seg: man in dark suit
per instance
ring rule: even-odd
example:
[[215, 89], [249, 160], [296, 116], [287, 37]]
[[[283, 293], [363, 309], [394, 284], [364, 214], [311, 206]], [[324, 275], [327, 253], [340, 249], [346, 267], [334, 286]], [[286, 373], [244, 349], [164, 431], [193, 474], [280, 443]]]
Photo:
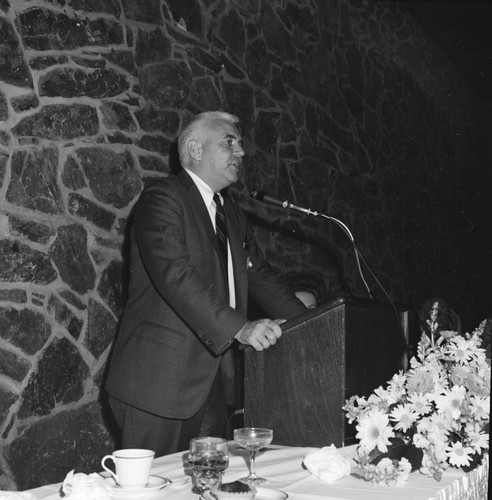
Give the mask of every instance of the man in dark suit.
[[[186, 449], [191, 438], [201, 433], [220, 435], [225, 423], [225, 399], [232, 389], [231, 346], [237, 342], [262, 350], [274, 345], [281, 335], [280, 322], [270, 319], [247, 321], [246, 312], [249, 292], [272, 318], [290, 319], [306, 311], [305, 307], [274, 273], [247, 232], [244, 214], [227, 195], [226, 188], [237, 181], [244, 153], [236, 117], [223, 112], [208, 112], [197, 116], [179, 135], [178, 148], [183, 171], [148, 184], [135, 206], [131, 240], [129, 296], [111, 358], [105, 387], [113, 413], [122, 430], [122, 447], [127, 448], [147, 448], [155, 450], [157, 456]], [[221, 215], [222, 203], [226, 222], [215, 219]]]

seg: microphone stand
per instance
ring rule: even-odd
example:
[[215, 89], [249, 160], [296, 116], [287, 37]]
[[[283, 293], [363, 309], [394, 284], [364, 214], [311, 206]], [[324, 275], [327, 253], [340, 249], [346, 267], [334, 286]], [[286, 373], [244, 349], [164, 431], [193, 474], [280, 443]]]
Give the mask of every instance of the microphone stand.
[[369, 272], [386, 296], [395, 314], [403, 342], [408, 362], [411, 356], [410, 347], [401, 323], [395, 304], [384, 287], [372, 271], [356, 244], [355, 239], [352, 233], [345, 223], [334, 217], [297, 205], [290, 203], [287, 199], [281, 203], [282, 208], [291, 209], [315, 217], [321, 217], [334, 223], [340, 227], [348, 237], [354, 249], [355, 257], [359, 274], [368, 294], [370, 299], [373, 300], [373, 296], [364, 275], [361, 265], [361, 261], [363, 262]]

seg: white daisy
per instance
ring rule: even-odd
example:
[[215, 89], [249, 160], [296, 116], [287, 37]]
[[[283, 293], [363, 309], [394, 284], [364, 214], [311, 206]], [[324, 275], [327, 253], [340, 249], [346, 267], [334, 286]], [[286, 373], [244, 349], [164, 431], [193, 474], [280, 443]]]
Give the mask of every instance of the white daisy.
[[489, 436], [483, 432], [470, 432], [468, 436], [468, 443], [473, 449], [476, 453], [480, 453], [482, 449], [488, 449]]
[[376, 409], [369, 412], [360, 418], [359, 423], [356, 427], [358, 432], [356, 438], [360, 440], [360, 447], [362, 451], [370, 451], [377, 447], [383, 453], [387, 452], [387, 447], [390, 443], [389, 438], [394, 436], [393, 430], [389, 424], [388, 415], [382, 411]]
[[470, 400], [470, 409], [473, 416], [477, 419], [487, 420], [489, 419], [490, 405], [490, 397], [472, 397]]
[[456, 467], [460, 467], [469, 465], [471, 460], [471, 454], [473, 453], [473, 449], [469, 447], [464, 447], [460, 441], [456, 443], [451, 443], [450, 446], [447, 446], [446, 449], [447, 454], [450, 464]]
[[414, 411], [416, 411], [420, 415], [425, 415], [431, 411], [430, 398], [429, 394], [413, 393], [415, 394], [409, 395], [408, 400], [410, 404]]
[[466, 394], [466, 389], [461, 386], [453, 386], [451, 390], [445, 390], [444, 393], [436, 397], [436, 403], [439, 412], [447, 413], [454, 419], [458, 419], [461, 414], [461, 406], [465, 398]]
[[417, 420], [418, 414], [412, 409], [411, 405], [405, 404], [400, 404], [393, 409], [390, 414], [390, 420], [396, 423], [395, 430], [400, 430], [406, 432], [413, 424]]
[[467, 363], [473, 357], [473, 353], [476, 349], [475, 343], [468, 340], [460, 336], [451, 338], [447, 346], [447, 351], [450, 356], [457, 362], [463, 365]]

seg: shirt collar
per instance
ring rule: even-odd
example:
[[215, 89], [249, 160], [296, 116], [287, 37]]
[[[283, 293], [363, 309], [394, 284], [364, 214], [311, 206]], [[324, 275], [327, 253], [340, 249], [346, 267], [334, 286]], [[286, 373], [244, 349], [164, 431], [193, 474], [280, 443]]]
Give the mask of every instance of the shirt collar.
[[190, 176], [194, 182], [198, 189], [207, 207], [212, 204], [214, 192], [207, 183], [191, 170], [187, 168], [185, 168], [186, 171]]

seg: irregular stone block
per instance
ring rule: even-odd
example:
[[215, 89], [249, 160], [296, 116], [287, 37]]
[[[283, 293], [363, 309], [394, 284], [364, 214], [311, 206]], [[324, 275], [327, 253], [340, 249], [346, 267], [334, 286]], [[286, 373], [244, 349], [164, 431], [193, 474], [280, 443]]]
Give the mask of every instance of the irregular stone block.
[[163, 155], [167, 155], [173, 143], [173, 141], [162, 136], [154, 135], [145, 135], [140, 138], [137, 143], [138, 146], [149, 151], [160, 153]]
[[16, 241], [6, 240], [0, 240], [0, 282], [25, 282], [37, 284], [47, 284], [52, 282], [57, 278], [57, 274], [50, 261], [49, 257], [44, 253], [33, 249]]
[[152, 106], [145, 106], [145, 107], [137, 111], [135, 115], [140, 127], [147, 132], [160, 132], [172, 137], [176, 137], [179, 131], [179, 127], [180, 121], [178, 113], [174, 111], [156, 109]]
[[238, 15], [235, 10], [231, 9], [220, 21], [219, 34], [220, 38], [224, 41], [228, 48], [230, 50], [239, 58], [243, 58], [245, 47], [245, 30], [243, 20]]
[[61, 178], [65, 186], [71, 189], [76, 191], [83, 188], [87, 186], [87, 184], [83, 173], [80, 167], [76, 161], [73, 156], [69, 155], [65, 164], [62, 171]]
[[118, 317], [122, 311], [123, 305], [123, 282], [124, 278], [122, 262], [118, 260], [113, 260], [104, 270], [101, 276], [99, 285], [97, 290], [100, 296], [116, 317]]
[[29, 220], [25, 220], [11, 215], [9, 216], [10, 230], [12, 235], [17, 236], [21, 236], [36, 243], [45, 244], [54, 236], [55, 232], [51, 226]]
[[160, 158], [156, 156], [140, 156], [139, 159], [140, 165], [143, 170], [156, 171], [165, 173], [169, 173], [169, 168], [166, 162]]
[[[10, 143], [10, 136], [6, 131], [0, 130], [0, 145], [2, 145], [8, 147]], [[0, 155], [5, 155], [5, 153], [0, 152]], [[1, 160], [0, 162], [0, 167], [1, 165]]]
[[65, 14], [37, 7], [23, 11], [16, 19], [16, 24], [25, 48], [35, 50], [68, 50], [92, 45], [107, 46], [114, 44], [121, 44], [123, 40], [122, 26], [115, 21], [100, 18], [95, 20], [75, 18], [71, 18]]
[[84, 393], [84, 384], [89, 372], [88, 368], [76, 347], [66, 338], [55, 338], [45, 351], [35, 371], [31, 376], [22, 395], [22, 402], [18, 412], [18, 418], [22, 419], [28, 417], [36, 415], [47, 415], [57, 406], [78, 401]]
[[144, 98], [156, 103], [158, 107], [182, 107], [187, 99], [189, 94], [192, 81], [192, 75], [190, 70], [186, 64], [182, 61], [172, 60], [159, 64], [148, 65], [141, 69], [139, 74], [141, 87]]
[[195, 44], [193, 47], [187, 49], [188, 55], [202, 66], [217, 74], [221, 72], [223, 68], [223, 63], [221, 60], [221, 54], [219, 53], [215, 56], [211, 50], [205, 50]]
[[18, 113], [24, 112], [30, 109], [35, 108], [39, 105], [39, 100], [36, 94], [32, 93], [31, 94], [17, 97], [13, 97], [10, 102], [13, 109]]
[[4, 302], [27, 303], [27, 294], [25, 290], [11, 289], [3, 289], [5, 290], [0, 289], [0, 301]]
[[84, 344], [96, 359], [105, 351], [112, 341], [116, 332], [116, 321], [113, 315], [97, 301], [91, 299], [89, 302], [88, 313], [88, 325]]
[[[283, 12], [285, 14], [282, 18], [289, 28], [298, 28], [318, 41], [319, 38], [319, 30], [317, 12], [313, 12], [307, 7], [299, 7], [289, 2]], [[297, 38], [298, 37], [294, 37], [294, 43]]]
[[248, 79], [244, 71], [240, 67], [235, 64], [223, 53], [221, 60], [225, 70], [229, 75], [238, 80], [244, 80]]
[[16, 205], [50, 214], [56, 214], [64, 211], [63, 202], [57, 180], [58, 149], [54, 147], [17, 151], [13, 152], [11, 170], [12, 174], [6, 197], [8, 201]]
[[286, 90], [279, 70], [277, 67], [273, 67], [273, 73], [270, 86], [270, 93], [273, 98], [278, 101], [283, 102], [288, 102], [289, 96]]
[[72, 291], [68, 290], [62, 290], [59, 294], [62, 298], [79, 310], [82, 311], [86, 309], [86, 304], [81, 301]]
[[113, 134], [108, 134], [105, 136], [108, 143], [111, 144], [132, 144], [134, 143], [133, 139], [118, 131], [117, 131]]
[[110, 230], [116, 217], [116, 215], [108, 211], [91, 201], [76, 193], [70, 193], [68, 199], [68, 208], [70, 213], [79, 219], [86, 220], [91, 223], [106, 230]]
[[137, 128], [135, 123], [127, 106], [110, 101], [102, 101], [100, 108], [103, 115], [103, 122], [107, 128], [111, 129], [126, 130], [124, 131], [134, 132]]
[[[282, 81], [284, 86], [290, 86], [294, 90], [302, 94], [306, 93], [305, 79], [299, 69], [293, 65], [283, 64], [280, 69], [280, 77]], [[292, 92], [290, 92], [291, 96], [292, 96]]]
[[31, 367], [31, 363], [26, 359], [14, 353], [0, 348], [0, 374], [4, 375], [11, 378], [16, 381], [22, 382], [29, 371]]
[[220, 95], [213, 82], [208, 78], [200, 78], [202, 79], [195, 78], [192, 83], [190, 90], [190, 103], [194, 103], [198, 107], [203, 103], [207, 103], [209, 109], [222, 109], [222, 100]]
[[19, 47], [19, 42], [9, 21], [5, 17], [0, 17], [0, 69], [1, 81], [14, 86], [28, 88], [33, 88], [33, 82], [31, 73], [28, 66], [24, 60], [24, 56]]
[[98, 12], [103, 12], [109, 14], [111, 14], [118, 19], [121, 13], [121, 9], [118, 0], [69, 0], [68, 3], [74, 10], [80, 10], [85, 11], [89, 13]]
[[122, 0], [123, 11], [126, 18], [132, 20], [146, 22], [150, 24], [158, 25], [162, 24], [163, 21], [160, 8], [160, 0]]
[[79, 137], [96, 135], [99, 128], [99, 124], [96, 109], [90, 106], [81, 104], [55, 104], [43, 106], [40, 111], [21, 120], [12, 130], [14, 136], [36, 136], [54, 140], [59, 139], [71, 139]]
[[262, 87], [267, 86], [270, 75], [271, 57], [267, 49], [265, 42], [261, 39], [258, 39], [247, 45], [246, 55], [245, 57], [248, 75], [251, 81]]
[[203, 33], [202, 23], [203, 15], [198, 0], [168, 0], [167, 2], [169, 11], [171, 12], [172, 17], [176, 24], [180, 26], [183, 30], [188, 31], [201, 38]]
[[9, 155], [1, 151], [0, 152], [0, 186], [3, 185], [3, 181], [5, 177]]
[[65, 327], [73, 338], [78, 339], [80, 335], [84, 322], [73, 313], [64, 302], [62, 302], [57, 296], [53, 295], [49, 299], [47, 308], [48, 312], [61, 326]]
[[9, 116], [9, 114], [7, 100], [4, 93], [0, 90], [0, 121], [7, 121]]
[[58, 68], [50, 71], [40, 77], [38, 83], [40, 96], [61, 97], [68, 98], [85, 96], [96, 99], [115, 96], [123, 93], [131, 87], [124, 75], [113, 70], [104, 68], [91, 71], [75, 68]]
[[275, 112], [270, 112], [260, 111], [257, 118], [255, 130], [255, 141], [258, 146], [266, 151], [274, 149], [277, 141], [279, 132], [278, 125], [280, 117], [279, 113]]
[[273, 6], [269, 3], [262, 2], [262, 15], [259, 16], [259, 23], [268, 47], [272, 53], [282, 61], [296, 61], [296, 54], [291, 34], [288, 31], [283, 23], [274, 11]]
[[22, 12], [16, 19], [16, 24], [25, 48], [33, 50], [68, 50], [89, 45], [90, 44], [85, 25], [78, 20], [69, 18], [66, 14], [58, 13], [50, 10], [37, 7], [33, 7]]
[[64, 55], [58, 56], [42, 56], [34, 57], [29, 60], [29, 65], [32, 69], [39, 70], [44, 69], [48, 67], [60, 65], [65, 64], [69, 61], [68, 57]]
[[140, 67], [150, 63], [162, 62], [168, 59], [171, 55], [172, 45], [171, 41], [164, 33], [161, 29], [156, 29], [152, 31], [147, 31], [139, 30], [137, 36], [135, 52], [135, 63]]
[[132, 75], [136, 75], [137, 71], [132, 51], [122, 50], [115, 50], [101, 55], [114, 64], [119, 66], [125, 70]]
[[19, 490], [25, 490], [47, 484], [61, 482], [72, 468], [75, 472], [92, 473], [101, 470], [100, 461], [105, 454], [111, 453], [114, 448], [114, 444], [108, 431], [105, 427], [105, 418], [98, 403], [91, 403], [75, 410], [63, 412], [35, 423], [31, 426], [20, 436], [12, 442], [8, 449], [8, 461], [15, 478]]
[[17, 401], [18, 396], [14, 394], [6, 389], [0, 386], [0, 426], [4, 422], [6, 418], [11, 406]]
[[279, 134], [281, 141], [285, 143], [288, 142], [295, 142], [297, 138], [297, 132], [295, 124], [291, 116], [286, 111], [281, 114], [279, 125]]
[[83, 294], [93, 288], [95, 281], [96, 275], [87, 251], [87, 234], [84, 228], [80, 225], [74, 225], [68, 226], [63, 226], [58, 229], [58, 235], [50, 250], [50, 256], [55, 263], [64, 282], [77, 292]]
[[139, 193], [141, 189], [141, 183], [140, 176], [135, 168], [132, 157], [128, 152], [118, 153], [102, 147], [77, 148], [76, 153], [79, 159], [90, 187], [96, 199], [100, 201], [114, 206], [120, 208], [127, 206]]
[[39, 351], [44, 345], [51, 333], [51, 329], [43, 315], [31, 309], [27, 308], [19, 309], [0, 307], [0, 337], [21, 349], [28, 354], [32, 355]]

